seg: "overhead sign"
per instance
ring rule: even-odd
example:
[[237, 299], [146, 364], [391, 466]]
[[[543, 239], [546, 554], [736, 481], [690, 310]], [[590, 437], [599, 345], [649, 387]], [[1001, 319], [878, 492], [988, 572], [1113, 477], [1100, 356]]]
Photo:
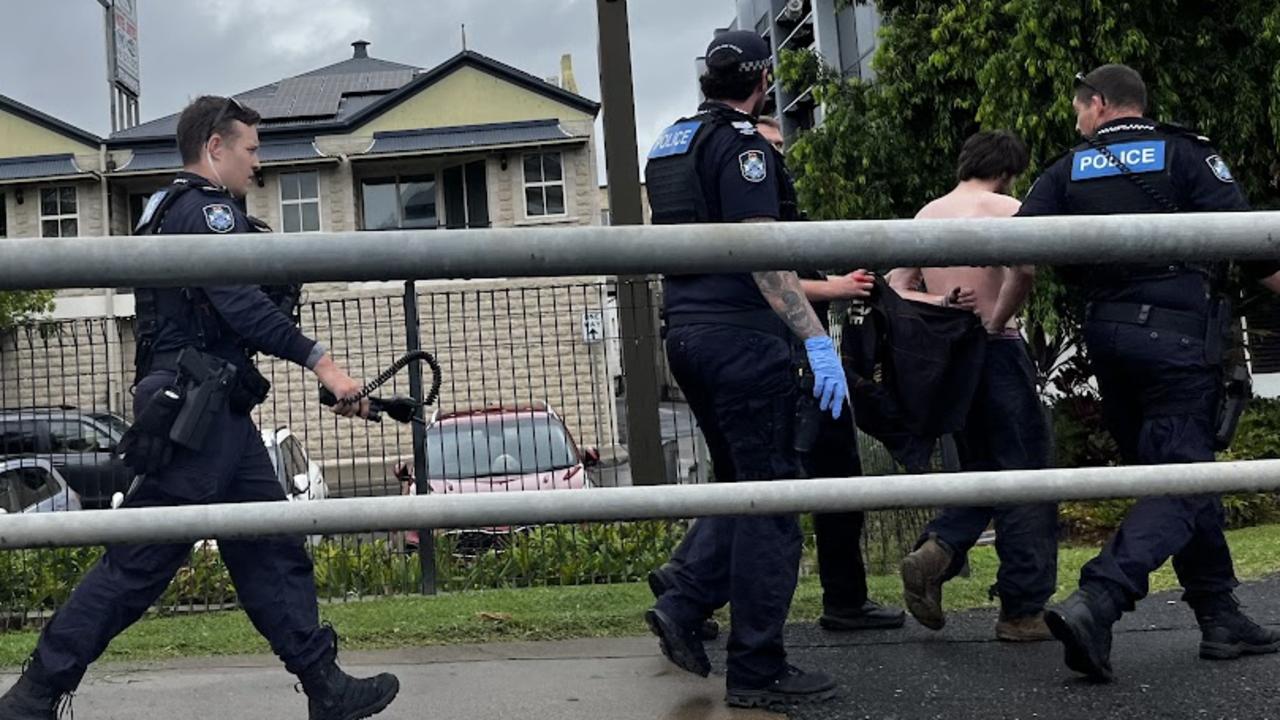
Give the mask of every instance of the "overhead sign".
[[114, 0], [112, 12], [113, 22], [113, 81], [121, 89], [132, 94], [136, 97], [140, 95], [140, 68], [136, 4], [137, 0]]

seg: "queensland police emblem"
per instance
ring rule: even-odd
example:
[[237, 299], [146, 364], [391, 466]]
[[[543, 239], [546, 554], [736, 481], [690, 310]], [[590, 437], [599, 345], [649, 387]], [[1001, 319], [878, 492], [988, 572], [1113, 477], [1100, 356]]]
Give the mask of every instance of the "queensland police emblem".
[[235, 218], [231, 208], [224, 204], [213, 204], [204, 207], [203, 211], [206, 219], [207, 226], [215, 233], [229, 233], [235, 226]]
[[758, 150], [751, 150], [741, 154], [739, 158], [741, 171], [743, 178], [748, 181], [754, 183], [759, 183], [764, 181], [767, 177], [767, 168], [765, 156], [763, 152]]
[[1234, 178], [1229, 168], [1223, 159], [1216, 154], [1205, 159], [1216, 178], [1225, 183], [1234, 183]]

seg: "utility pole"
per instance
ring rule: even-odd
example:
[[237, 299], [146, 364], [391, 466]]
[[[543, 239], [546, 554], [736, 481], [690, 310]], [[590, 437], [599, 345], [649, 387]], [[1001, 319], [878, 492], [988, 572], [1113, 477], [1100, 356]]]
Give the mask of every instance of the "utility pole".
[[[643, 225], [627, 1], [623, 0], [597, 0], [601, 93], [604, 116], [605, 150], [610, 209], [613, 225]], [[639, 275], [617, 277], [619, 316], [627, 411], [627, 441], [634, 485], [661, 484], [667, 480], [658, 411], [657, 336], [650, 277]]]

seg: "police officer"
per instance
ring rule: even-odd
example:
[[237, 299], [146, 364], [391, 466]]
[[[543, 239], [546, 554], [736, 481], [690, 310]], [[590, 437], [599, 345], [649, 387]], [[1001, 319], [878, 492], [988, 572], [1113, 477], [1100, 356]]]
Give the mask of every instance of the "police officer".
[[[817, 513], [813, 516], [820, 578], [823, 591], [823, 612], [818, 621], [821, 628], [837, 632], [899, 628], [906, 622], [903, 610], [883, 606], [869, 599], [865, 564], [861, 552], [861, 536], [866, 514], [861, 512]], [[811, 428], [810, 432], [797, 428], [797, 437], [804, 436], [803, 447], [796, 445], [804, 477], [847, 478], [861, 475], [861, 464], [852, 414], [835, 419], [819, 411], [818, 407], [801, 402], [797, 422]], [[824, 328], [828, 327], [830, 302], [870, 298], [875, 276], [864, 269], [849, 273], [827, 277], [819, 272], [798, 272], [803, 290]], [[703, 526], [694, 523], [666, 565], [649, 573], [648, 582], [655, 597], [660, 597], [671, 586], [674, 567], [682, 562], [686, 551], [696, 543]], [[781, 168], [785, 143], [779, 123], [773, 117], [763, 116], [756, 121], [758, 134], [776, 150]], [[791, 183], [784, 183], [781, 188], [787, 195], [782, 198], [782, 216], [801, 217]], [[715, 620], [706, 620], [699, 633], [703, 639], [716, 639], [720, 629]], [[732, 481], [723, 475], [732, 470], [730, 465], [716, 465], [716, 474], [721, 481]]]
[[[803, 339], [822, 409], [839, 418], [849, 394], [836, 349], [812, 309], [794, 272], [763, 272], [668, 276], [663, 284], [669, 366], [703, 432], [717, 468], [732, 468], [727, 477], [747, 481], [796, 477], [800, 472], [792, 434], [797, 389], [792, 360], [792, 337]], [[697, 631], [714, 610], [731, 602], [726, 702], [740, 707], [773, 707], [828, 699], [834, 695], [834, 682], [823, 673], [806, 673], [787, 664], [782, 632], [796, 584], [802, 539], [796, 515], [706, 518], [667, 589], [645, 617], [667, 658], [683, 669], [706, 677], [711, 666]], [[694, 117], [682, 119], [663, 132], [651, 151], [646, 173], [655, 224], [702, 222], [767, 222], [795, 219], [784, 214], [782, 198], [791, 191], [779, 157], [754, 128], [771, 82], [771, 51], [754, 32], [722, 33], [708, 47], [702, 89], [707, 99]]]
[[[1219, 269], [1205, 264], [1165, 262], [1135, 265], [1063, 268], [1064, 277], [1083, 291], [1090, 304], [1083, 333], [1101, 393], [1105, 420], [1127, 463], [1154, 464], [1213, 461], [1221, 384], [1221, 340], [1230, 315], [1220, 299]], [[1064, 644], [1067, 666], [1098, 681], [1111, 680], [1111, 625], [1148, 593], [1148, 575], [1170, 558], [1202, 631], [1201, 658], [1226, 659], [1280, 650], [1280, 633], [1261, 628], [1241, 612], [1232, 592], [1237, 583], [1223, 529], [1223, 508], [1219, 496], [1140, 498], [1102, 552], [1082, 569], [1079, 590], [1045, 616], [1053, 635]], [[1203, 136], [1145, 119], [1147, 92], [1140, 74], [1124, 65], [1106, 65], [1077, 76], [1073, 105], [1083, 142], [1052, 165], [1035, 184], [1018, 214], [1023, 216], [1247, 210], [1247, 203], [1224, 161]], [[1274, 291], [1280, 288], [1278, 268], [1255, 265], [1245, 269]]]
[[[311, 369], [322, 384], [340, 398], [351, 398], [361, 385], [340, 370], [323, 345], [303, 335], [288, 316], [255, 286], [208, 286], [199, 288], [138, 288], [138, 378], [135, 388], [135, 421], [121, 447], [127, 463], [142, 475], [126, 501], [126, 508], [286, 500], [249, 411], [266, 397], [267, 383], [253, 366], [252, 354], [258, 350]], [[309, 701], [310, 720], [356, 720], [381, 712], [394, 698], [400, 685], [392, 674], [357, 680], [336, 666], [337, 634], [319, 622], [313, 568], [301, 538], [221, 540], [218, 548], [232, 576], [242, 606], [289, 671], [298, 676]], [[112, 638], [134, 623], [162, 594], [191, 551], [190, 543], [110, 546], [46, 627], [19, 681], [0, 701], [0, 716], [8, 720], [50, 720]], [[183, 110], [176, 134], [185, 168], [170, 187], [152, 199], [145, 211], [140, 232], [215, 235], [253, 231], [240, 205], [258, 167], [258, 114], [231, 98], [201, 97]], [[344, 416], [367, 415], [367, 401], [339, 403], [337, 411]]]

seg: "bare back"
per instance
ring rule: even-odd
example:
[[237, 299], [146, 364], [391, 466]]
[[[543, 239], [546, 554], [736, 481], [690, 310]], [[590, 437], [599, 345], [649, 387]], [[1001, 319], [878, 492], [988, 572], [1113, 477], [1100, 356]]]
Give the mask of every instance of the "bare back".
[[[944, 294], [957, 287], [972, 288], [976, 294], [976, 305], [979, 314], [985, 321], [992, 316], [1005, 276], [1004, 267], [976, 267], [959, 266], [939, 268], [920, 268], [919, 273], [926, 292], [933, 294]], [[969, 189], [962, 186], [925, 206], [917, 215], [916, 219], [943, 219], [1001, 217], [1012, 217], [1020, 207], [1019, 201], [1009, 196], [984, 190]], [[902, 269], [911, 274], [911, 269]]]

